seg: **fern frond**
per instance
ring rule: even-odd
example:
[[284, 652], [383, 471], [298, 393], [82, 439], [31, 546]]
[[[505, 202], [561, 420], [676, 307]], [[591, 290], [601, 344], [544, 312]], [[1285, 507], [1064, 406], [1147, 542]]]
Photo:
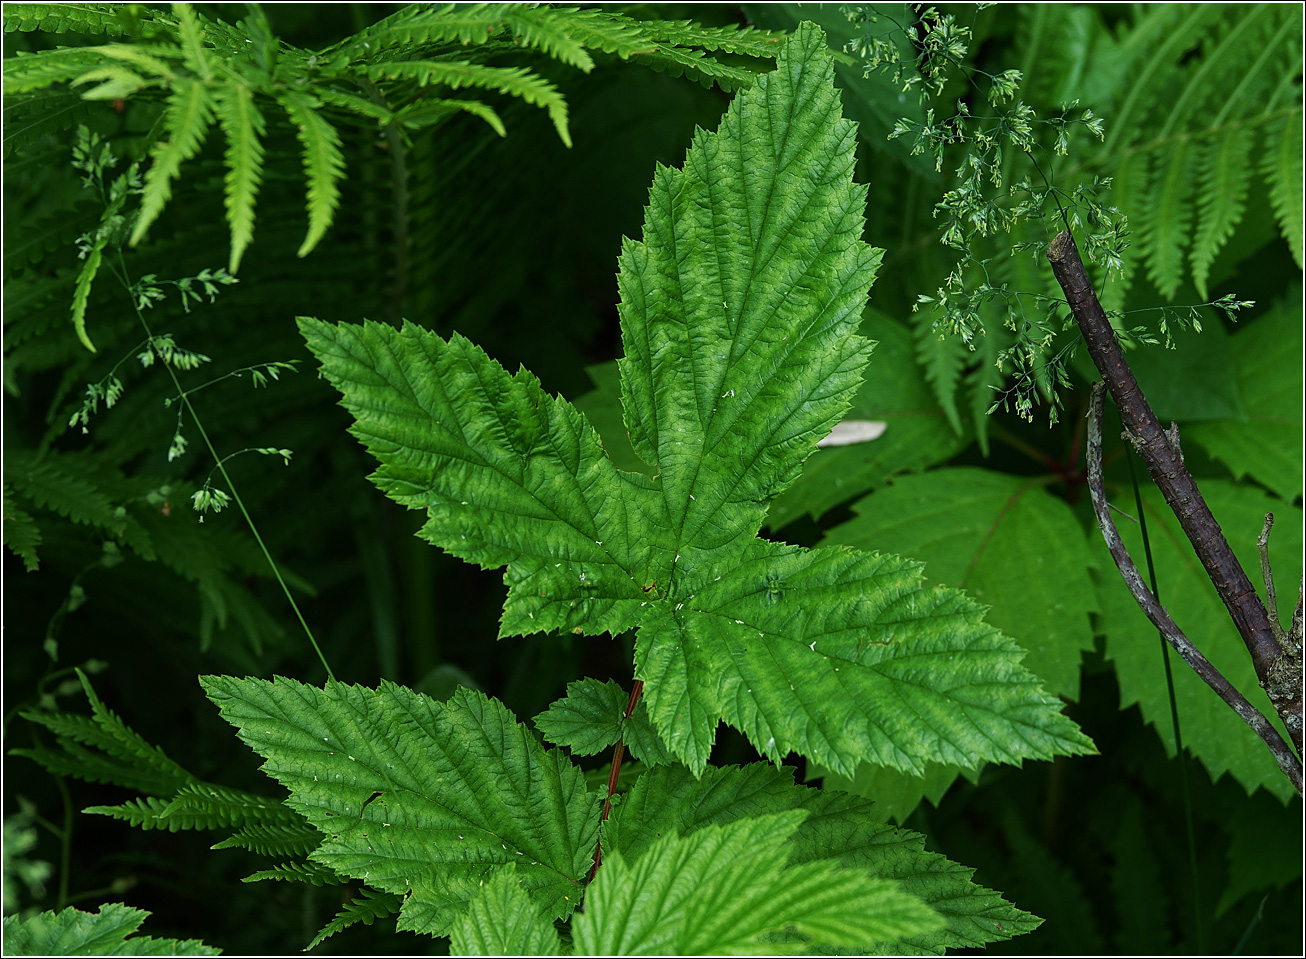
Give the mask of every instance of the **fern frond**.
[[917, 358], [936, 399], [955, 433], [961, 436], [962, 426], [956, 399], [956, 392], [966, 360], [967, 350], [959, 337], [943, 335], [933, 329], [932, 321], [922, 313], [913, 315]]
[[705, 87], [711, 88], [714, 84], [726, 92], [732, 92], [752, 86], [756, 75], [746, 68], [733, 66], [711, 58], [701, 51], [684, 49], [660, 44], [654, 53], [634, 55], [631, 60], [674, 77], [684, 77], [695, 80]]
[[576, 38], [572, 26], [576, 19], [574, 9], [555, 9], [545, 6], [532, 7], [513, 7], [504, 11], [503, 22], [511, 29], [514, 39], [523, 46], [541, 50], [552, 58], [587, 73], [593, 69], [594, 61], [585, 48], [585, 44]]
[[151, 53], [131, 44], [112, 44], [88, 49], [97, 51], [110, 58], [131, 64], [163, 80], [173, 83], [177, 80], [177, 74], [167, 59], [181, 59], [184, 53], [180, 47], [172, 45], [158, 45], [150, 47]]
[[4, 464], [4, 479], [12, 488], [38, 507], [48, 509], [77, 523], [108, 529], [118, 526], [114, 505], [98, 486], [77, 472], [65, 471], [63, 457], [51, 452], [39, 457], [34, 451], [14, 450], [6, 453]]
[[179, 818], [170, 818], [164, 815], [170, 801], [154, 796], [147, 796], [136, 798], [115, 806], [101, 805], [86, 807], [81, 811], [87, 814], [105, 815], [144, 830], [166, 830], [176, 832], [189, 827]]
[[[315, 886], [342, 885], [349, 880], [328, 867], [316, 862], [307, 861], [283, 863], [268, 869], [258, 871], [244, 878], [242, 882], [253, 882], [271, 879], [280, 881], [307, 882]], [[221, 844], [212, 847], [220, 848]]]
[[366, 67], [363, 72], [374, 81], [403, 80], [415, 82], [422, 86], [437, 84], [456, 89], [467, 87], [485, 88], [522, 99], [526, 102], [546, 109], [561, 139], [566, 146], [571, 147], [566, 102], [555, 86], [527, 69], [519, 67], [491, 67], [462, 60], [458, 61], [391, 61]]
[[266, 128], [265, 120], [255, 104], [250, 90], [243, 86], [232, 86], [224, 89], [215, 100], [215, 111], [227, 140], [224, 200], [231, 232], [231, 247], [228, 270], [234, 275], [238, 270], [241, 258], [253, 235], [255, 203], [262, 176], [264, 150], [261, 140]]
[[566, 30], [571, 37], [588, 49], [595, 50], [627, 59], [636, 54], [653, 52], [657, 45], [646, 33], [648, 22], [631, 19], [623, 14], [600, 9], [578, 10], [574, 8], [556, 11], [567, 15]]
[[[147, 772], [143, 773], [130, 764], [87, 749], [69, 740], [60, 739], [58, 752], [41, 747], [11, 750], [12, 755], [26, 756], [56, 776], [66, 776], [86, 781], [118, 786], [142, 792], [155, 793], [168, 793], [167, 783]], [[39, 722], [35, 715], [23, 713], [24, 718]]]
[[1244, 133], [1223, 136], [1205, 150], [1200, 167], [1199, 212], [1191, 259], [1192, 274], [1198, 295], [1204, 299], [1208, 298], [1207, 281], [1215, 257], [1243, 217], [1252, 165], [1248, 159], [1256, 139]]
[[214, 845], [212, 849], [240, 848], [273, 858], [306, 856], [320, 845], [322, 835], [302, 818], [296, 825], [279, 825], [257, 824], [246, 826], [230, 837]]
[[384, 918], [398, 914], [403, 903], [403, 898], [395, 894], [376, 890], [369, 887], [362, 887], [357, 897], [343, 907], [336, 917], [321, 930], [305, 950], [310, 951], [323, 941], [338, 932], [359, 922], [369, 926], [379, 918]]
[[[46, 135], [58, 133], [87, 122], [94, 109], [104, 109], [72, 92], [61, 90], [27, 96], [20, 99], [6, 98], [3, 110], [3, 156], [7, 161], [14, 152], [34, 143]], [[6, 238], [6, 249], [12, 240]]]
[[303, 94], [287, 92], [280, 95], [278, 101], [296, 127], [296, 132], [303, 149], [303, 166], [307, 180], [307, 208], [309, 220], [308, 233], [296, 254], [303, 258], [317, 245], [330, 225], [339, 204], [340, 192], [337, 181], [344, 177], [345, 162], [338, 132], [318, 111], [318, 101]]
[[459, 112], [466, 112], [481, 118], [501, 137], [506, 136], [507, 132], [502, 120], [493, 108], [481, 101], [457, 99], [424, 99], [401, 109], [395, 115], [395, 121], [408, 128], [424, 128], [429, 127]]
[[1262, 171], [1270, 188], [1270, 201], [1284, 237], [1287, 241], [1299, 269], [1303, 266], [1303, 128], [1301, 112], [1289, 116], [1278, 129], [1274, 149], [1266, 150], [1262, 164]]
[[78, 34], [120, 36], [128, 35], [128, 18], [123, 15], [122, 4], [109, 3], [5, 3], [3, 10], [4, 32], [35, 32], [58, 33], [73, 32]]
[[116, 65], [105, 65], [83, 74], [71, 83], [74, 88], [98, 81], [94, 87], [82, 90], [81, 96], [89, 101], [124, 99], [150, 86], [151, 82], [132, 71]]
[[[1300, 156], [1300, 108], [1290, 105], [1298, 99], [1300, 15], [1286, 6], [1270, 5], [1163, 5], [1146, 10], [1116, 49], [1120, 59], [1121, 105], [1109, 126], [1103, 154], [1106, 173], [1113, 177], [1112, 201], [1138, 226], [1133, 240], [1137, 255], [1147, 263], [1147, 274], [1165, 296], [1172, 297], [1183, 280], [1186, 248], [1193, 282], [1203, 294], [1215, 257], [1244, 216], [1249, 182], [1258, 166], [1247, 162], [1258, 137], [1266, 139], [1259, 171], [1272, 191], [1272, 157], [1281, 147], [1287, 155]], [[1125, 274], [1103, 304], [1118, 309], [1134, 269], [1127, 259]], [[1301, 207], [1300, 177], [1282, 198]], [[1290, 246], [1294, 245], [1290, 217], [1279, 224]], [[1291, 119], [1279, 126], [1286, 106]]]
[[1155, 172], [1152, 185], [1141, 208], [1139, 233], [1147, 251], [1148, 277], [1166, 298], [1172, 298], [1182, 279], [1183, 252], [1188, 243], [1192, 207], [1191, 200], [1196, 172], [1196, 161], [1189, 141], [1176, 143]]
[[174, 3], [173, 8], [177, 21], [185, 61], [190, 70], [206, 82], [212, 79], [213, 69], [205, 49], [200, 24], [193, 6], [188, 3]]
[[238, 827], [256, 825], [274, 825], [293, 826], [305, 822], [302, 818], [279, 801], [232, 788], [204, 783], [192, 782], [179, 789], [163, 815], [170, 817], [177, 817], [188, 824], [187, 828], [201, 828]]
[[151, 152], [153, 161], [144, 178], [144, 189], [137, 221], [130, 237], [131, 245], [137, 244], [160, 213], [171, 196], [171, 182], [177, 176], [181, 164], [198, 152], [213, 116], [213, 102], [208, 90], [200, 83], [183, 78], [175, 84], [165, 112], [164, 122], [167, 139], [159, 142]]
[[323, 87], [314, 91], [314, 95], [323, 103], [346, 111], [377, 120], [382, 124], [391, 123], [395, 114], [390, 109], [359, 96]]
[[103, 65], [105, 59], [100, 47], [67, 47], [32, 53], [20, 51], [14, 56], [3, 60], [3, 86], [6, 99], [22, 94], [33, 92], [58, 83], [71, 81], [90, 70]]
[[521, 5], [517, 4], [479, 4], [445, 4], [439, 7], [407, 6], [324, 51], [332, 55], [332, 64], [338, 67], [358, 58], [383, 59], [388, 56], [410, 56], [415, 52], [435, 45], [448, 46], [452, 41], [464, 47], [486, 43], [502, 26], [505, 13]]
[[42, 541], [41, 533], [32, 517], [13, 502], [7, 482], [3, 488], [3, 544], [23, 560], [27, 572], [37, 571], [39, 564], [36, 550]]
[[751, 26], [728, 25], [719, 27], [707, 27], [690, 20], [678, 21], [649, 20], [640, 22], [642, 33], [661, 43], [700, 48], [707, 51], [718, 51], [757, 57], [775, 58], [787, 36], [784, 32], [764, 30]]
[[103, 250], [108, 241], [108, 234], [102, 230], [91, 248], [87, 253], [78, 274], [74, 288], [71, 306], [71, 318], [73, 326], [79, 340], [86, 349], [92, 353], [97, 352], [85, 329], [85, 317], [92, 285], [102, 261]]

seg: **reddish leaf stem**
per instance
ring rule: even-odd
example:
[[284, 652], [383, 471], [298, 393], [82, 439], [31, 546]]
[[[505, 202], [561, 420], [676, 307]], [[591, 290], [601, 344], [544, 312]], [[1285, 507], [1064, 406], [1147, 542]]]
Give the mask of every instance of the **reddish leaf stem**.
[[[610, 814], [612, 803], [612, 798], [615, 794], [624, 752], [624, 739], [619, 739], [615, 745], [608, 783], [608, 793], [603, 806], [600, 822], [606, 822]], [[644, 685], [642, 681], [635, 680], [623, 719], [628, 720], [642, 695]], [[593, 865], [587, 882], [592, 882], [601, 864], [602, 852], [602, 841], [601, 836], [597, 843], [593, 859]]]

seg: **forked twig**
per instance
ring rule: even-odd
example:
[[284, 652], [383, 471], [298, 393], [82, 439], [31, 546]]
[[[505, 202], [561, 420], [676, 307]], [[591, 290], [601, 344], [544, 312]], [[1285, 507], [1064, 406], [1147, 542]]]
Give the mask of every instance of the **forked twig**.
[[1128, 441], [1134, 446], [1179, 522], [1230, 615], [1250, 655], [1259, 680], [1300, 755], [1303, 751], [1304, 712], [1300, 646], [1282, 643], [1270, 624], [1269, 613], [1233, 552], [1184, 463], [1176, 429], [1164, 430], [1142, 393], [1088, 277], [1071, 234], [1065, 230], [1051, 240], [1046, 254], [1090, 353], [1119, 410]]
[[1091, 389], [1088, 418], [1087, 457], [1087, 481], [1094, 510], [1106, 543], [1127, 587], [1142, 610], [1180, 656], [1266, 743], [1280, 768], [1293, 784], [1299, 794], [1303, 793], [1303, 769], [1300, 760], [1274, 727], [1202, 654], [1183, 633], [1144, 583], [1125, 547], [1115, 526], [1106, 498], [1102, 474], [1102, 383], [1095, 383]]

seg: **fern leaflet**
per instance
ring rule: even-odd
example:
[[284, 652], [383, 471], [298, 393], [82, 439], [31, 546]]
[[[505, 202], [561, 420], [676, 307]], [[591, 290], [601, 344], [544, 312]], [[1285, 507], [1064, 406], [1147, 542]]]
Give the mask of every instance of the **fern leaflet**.
[[168, 101], [164, 123], [169, 139], [159, 142], [152, 151], [153, 162], [145, 174], [141, 207], [129, 241], [134, 244], [138, 242], [161, 212], [171, 195], [171, 182], [178, 175], [181, 163], [197, 154], [213, 116], [213, 103], [210, 93], [203, 85], [192, 80], [182, 80], [177, 83]]
[[296, 255], [305, 257], [317, 244], [325, 234], [339, 205], [340, 193], [338, 182], [344, 175], [345, 164], [339, 135], [334, 127], [323, 119], [317, 109], [317, 101], [306, 95], [288, 92], [280, 97], [279, 102], [295, 126], [297, 136], [302, 146], [303, 167], [307, 180], [307, 207], [309, 222], [308, 232]]

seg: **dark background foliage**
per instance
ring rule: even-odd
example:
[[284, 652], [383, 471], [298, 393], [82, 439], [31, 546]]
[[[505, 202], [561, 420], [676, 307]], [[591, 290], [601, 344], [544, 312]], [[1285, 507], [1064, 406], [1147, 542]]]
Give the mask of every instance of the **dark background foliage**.
[[[274, 556], [295, 578], [301, 603], [339, 680], [374, 685], [381, 677], [441, 695], [461, 681], [499, 697], [521, 718], [537, 715], [580, 675], [631, 682], [631, 640], [557, 636], [495, 639], [504, 590], [499, 573], [478, 571], [415, 540], [419, 519], [380, 496], [365, 479], [372, 468], [294, 329], [296, 314], [336, 321], [414, 319], [444, 334], [461, 331], [509, 368], [528, 365], [550, 390], [575, 399], [593, 388], [584, 368], [619, 355], [614, 262], [622, 235], [637, 236], [655, 163], [678, 164], [696, 125], [714, 126], [728, 95], [629, 63], [606, 63], [587, 76], [540, 62], [570, 103], [573, 150], [564, 148], [543, 111], [516, 101], [500, 105], [509, 136], [500, 140], [470, 116], [416, 136], [407, 154], [406, 216], [398, 208], [386, 143], [373, 129], [347, 129], [350, 174], [329, 236], [304, 260], [294, 256], [304, 231], [302, 178], [288, 128], [272, 129], [255, 237], [233, 288], [184, 314], [173, 299], [151, 311], [153, 326], [216, 361], [185, 384], [252, 364], [296, 358], [300, 371], [257, 391], [243, 378], [197, 393], [197, 408], [219, 451], [264, 445], [295, 450], [291, 464], [250, 454], [233, 460], [232, 474]], [[87, 469], [120, 472], [123, 502], [165, 482], [174, 488], [166, 508], [133, 501], [130, 512], [149, 528], [190, 526], [174, 560], [105, 562], [101, 530], [45, 514], [37, 573], [5, 550], [5, 747], [49, 744], [49, 735], [15, 715], [37, 705], [85, 712], [70, 666], [103, 663], [92, 680], [101, 698], [139, 732], [203, 779], [266, 793], [274, 788], [199, 691], [198, 673], [281, 674], [317, 684], [326, 678], [233, 509], [197, 523], [186, 496], [210, 471], [197, 441], [177, 463], [165, 456], [177, 414], [163, 405], [172, 387], [159, 370], [127, 369], [125, 398], [93, 419], [89, 436], [63, 427], [84, 389], [141, 339], [122, 291], [106, 275], [95, 284], [87, 316], [99, 353], [86, 353], [66, 322], [77, 236], [99, 216], [69, 163], [71, 132], [63, 129], [5, 156], [5, 458], [42, 448], [85, 455]], [[1048, 921], [1035, 933], [993, 946], [991, 951], [1040, 953], [1301, 952], [1301, 798], [1285, 803], [1189, 760], [1196, 862], [1190, 866], [1179, 765], [1134, 704], [1125, 709], [1101, 635], [1083, 656], [1078, 696], [1066, 708], [1098, 745], [1101, 756], [981, 771], [905, 819], [951, 859], [977, 867], [976, 879]], [[25, 758], [5, 757], [4, 816], [28, 809], [55, 826], [71, 811], [70, 901], [86, 909], [115, 900], [152, 910], [151, 935], [198, 937], [231, 953], [298, 952], [352, 890], [239, 881], [263, 864], [236, 850], [209, 852], [213, 834], [146, 832], [77, 810], [130, 798], [120, 788], [52, 777]], [[876, 310], [907, 323], [918, 292], [935, 290], [949, 265], [930, 211], [945, 181], [876, 130], [874, 110], [862, 103], [862, 179], [872, 185], [867, 239], [888, 250], [872, 299]], [[1087, 381], [1079, 374], [1058, 427], [996, 414], [982, 448], [969, 421], [950, 448], [917, 465], [981, 466], [1021, 477], [1059, 472], [1049, 489], [1092, 529], [1077, 462], [1078, 420]], [[163, 216], [127, 263], [136, 272], [178, 277], [225, 263], [229, 241], [221, 207], [221, 145], [215, 137], [187, 167]], [[1300, 301], [1300, 273], [1262, 198], [1211, 270], [1211, 289], [1257, 300], [1249, 325], [1276, 300]], [[325, 46], [392, 11], [393, 5], [268, 5], [274, 33], [299, 47]], [[995, 70], [1025, 63], [1023, 11], [1006, 4], [977, 20], [976, 62]], [[142, 151], [158, 106], [132, 100], [89, 105], [84, 120], [128, 155]], [[319, 952], [439, 952], [443, 945], [388, 931], [384, 922], [329, 938]], [[649, 6], [636, 15], [792, 27], [780, 13], [721, 6]], [[771, 536], [809, 545], [846, 518], [860, 490], [819, 517], [800, 516]], [[756, 759], [742, 739], [723, 729], [714, 762]], [[5, 55], [79, 38], [7, 33]], [[1167, 302], [1139, 273], [1130, 289], [1130, 309]], [[1229, 479], [1227, 466], [1185, 448], [1198, 478]], [[17, 886], [21, 907], [54, 908], [56, 879], [43, 892]], [[29, 858], [60, 864], [60, 843], [44, 828]], [[1106, 4], [1094, 13], [1103, 29], [1127, 30], [1123, 10]], [[224, 583], [226, 624], [196, 582]], [[1213, 392], [1200, 380], [1178, 392], [1176, 406]], [[235, 8], [204, 4], [205, 14], [235, 20]], [[1110, 569], [1097, 571], [1098, 589], [1120, 588]], [[1300, 342], [1276, 360], [1298, 366]], [[1178, 301], [1199, 301], [1189, 284]], [[1113, 480], [1129, 483], [1120, 459]]]

